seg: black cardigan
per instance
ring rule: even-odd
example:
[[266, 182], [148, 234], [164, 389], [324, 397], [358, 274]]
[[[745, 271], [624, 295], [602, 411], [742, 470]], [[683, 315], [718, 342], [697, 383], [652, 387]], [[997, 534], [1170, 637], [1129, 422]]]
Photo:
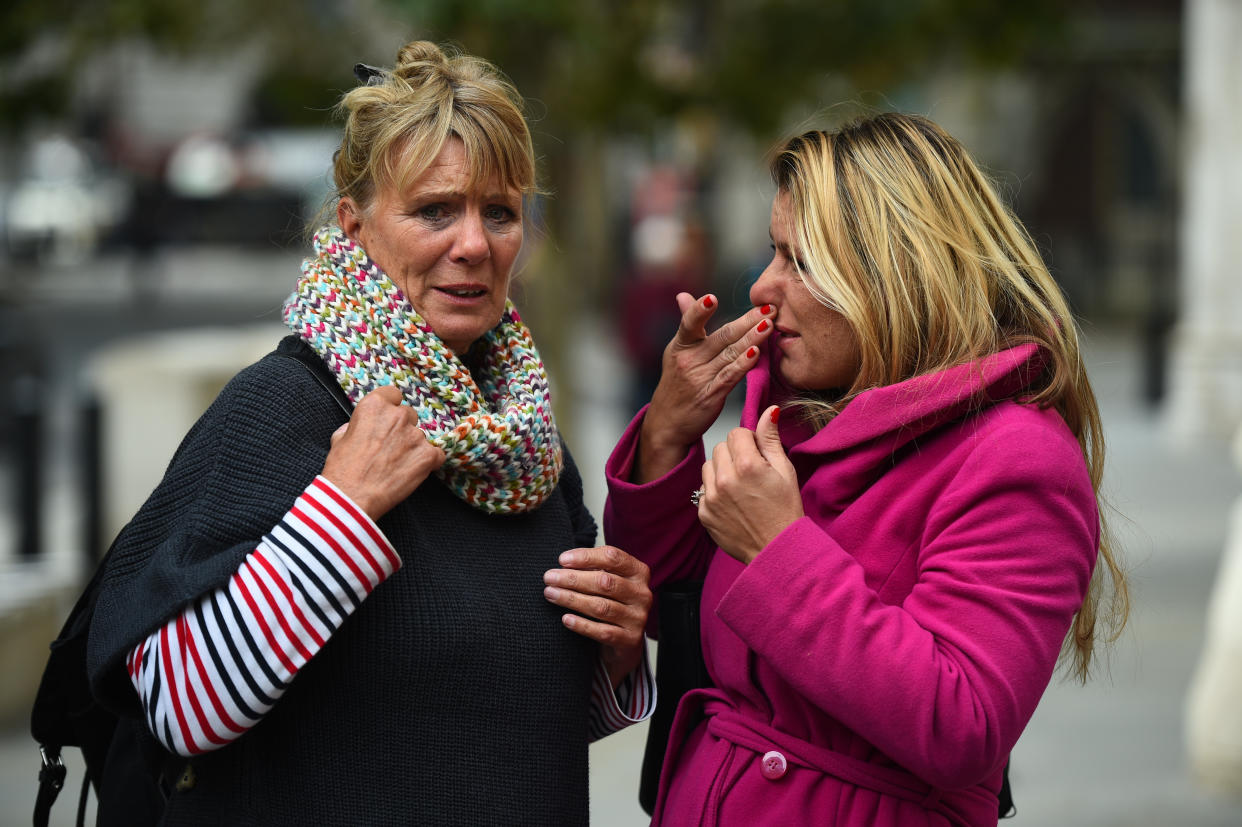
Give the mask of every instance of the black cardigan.
[[[375, 591], [299, 675], [266, 718], [232, 745], [193, 759], [194, 788], [172, 795], [165, 816], [166, 824], [537, 824], [587, 824], [588, 698], [596, 648], [561, 626], [559, 609], [542, 598], [542, 576], [565, 548], [594, 545], [596, 525], [582, 503], [581, 479], [567, 451], [566, 466], [554, 495], [533, 512], [514, 516], [488, 515], [465, 504], [433, 477], [378, 523], [403, 559], [403, 567]], [[225, 583], [323, 466], [332, 432], [346, 419], [331, 395], [295, 361], [270, 354], [235, 377], [186, 436], [157, 488], [122, 533], [105, 575], [87, 651], [94, 691], [115, 709], [138, 716], [137, 696], [124, 671], [124, 654], [190, 602]], [[308, 347], [289, 336], [279, 350]]]

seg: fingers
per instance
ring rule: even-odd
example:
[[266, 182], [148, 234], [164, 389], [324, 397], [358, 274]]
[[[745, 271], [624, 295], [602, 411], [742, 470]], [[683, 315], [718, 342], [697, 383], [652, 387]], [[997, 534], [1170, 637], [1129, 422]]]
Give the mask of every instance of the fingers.
[[[613, 657], [625, 660], [629, 663], [615, 674], [610, 664], [608, 669], [613, 676], [613, 687], [619, 683], [618, 678], [625, 675], [635, 667], [641, 659], [641, 649], [645, 633], [643, 624], [636, 623], [624, 626], [596, 621], [578, 614], [568, 613], [562, 616], [562, 624], [575, 633], [604, 645], [605, 663], [610, 662], [609, 651], [615, 652]], [[625, 658], [623, 653], [628, 650], [635, 653]]]
[[689, 293], [681, 292], [676, 297], [682, 317], [674, 342], [683, 346], [689, 346], [706, 338], [706, 326], [708, 321], [715, 312], [718, 306], [716, 298], [711, 293], [695, 301]]
[[716, 446], [709, 461], [702, 466], [703, 494], [699, 499], [698, 518], [700, 523], [723, 551], [744, 563], [750, 563], [784, 528], [804, 515], [796, 471], [781, 447], [774, 417], [779, 418], [778, 408], [773, 406], [765, 410], [755, 432], [742, 428], [732, 429], [725, 441]]
[[[712, 336], [723, 344], [741, 344], [741, 352], [751, 345], [757, 345], [770, 335], [773, 329], [772, 321], [776, 308], [769, 303], [752, 309], [735, 319], [721, 326]], [[682, 316], [677, 334], [674, 339], [675, 344], [686, 347], [698, 344], [708, 337], [706, 326], [718, 309], [719, 303], [714, 295], [708, 294], [697, 300], [688, 293], [677, 294], [678, 306]], [[741, 343], [744, 335], [748, 341]]]
[[706, 324], [718, 307], [715, 296], [707, 295], [697, 300], [687, 292], [676, 297], [683, 314], [678, 331], [664, 350], [660, 378], [643, 421], [639, 457], [635, 465], [635, 481], [650, 481], [681, 461], [689, 447], [695, 444], [719, 416], [728, 395], [754, 366], [760, 357], [762, 344], [773, 334], [776, 309], [771, 305], [756, 307], [710, 334], [706, 333]]
[[[552, 569], [545, 573], [545, 598], [559, 606], [582, 615], [594, 622], [581, 627], [572, 625], [575, 621], [565, 621], [575, 631], [609, 645], [617, 645], [616, 635], [621, 634], [629, 642], [640, 638], [653, 600], [649, 587], [649, 569], [642, 562], [614, 547], [604, 546], [590, 549], [573, 549], [562, 554], [559, 560], [564, 568]], [[602, 630], [601, 625], [626, 628], [624, 633]]]
[[[680, 313], [684, 315], [696, 301], [691, 294], [684, 292], [679, 292], [676, 297]], [[705, 300], [709, 298], [714, 302], [714, 297], [704, 296]]]
[[781, 468], [789, 463], [781, 443], [778, 425], [780, 413], [779, 405], [771, 405], [760, 415], [755, 432], [739, 427], [731, 430], [723, 443], [714, 450], [712, 457], [713, 471], [716, 476], [725, 475], [730, 478], [741, 477], [764, 471], [766, 467]]
[[358, 404], [358, 409], [365, 405], [369, 407], [381, 404], [393, 406], [399, 406], [403, 399], [401, 391], [393, 385], [384, 385], [366, 394]]
[[766, 440], [776, 439], [779, 443], [779, 431], [778, 426], [781, 411], [779, 405], [771, 405], [760, 415], [755, 432], [757, 439], [761, 444]]
[[771, 336], [775, 329], [771, 319], [764, 316], [775, 313], [770, 305], [753, 309], [708, 334], [705, 326], [713, 311], [702, 306], [713, 297], [707, 296], [696, 302], [692, 302], [682, 318], [681, 326], [665, 351], [663, 370], [672, 383], [668, 386], [681, 398], [674, 407], [684, 408], [686, 404], [705, 407], [715, 414], [723, 399], [758, 361], [761, 345]]
[[648, 567], [635, 557], [613, 546], [601, 546], [592, 548], [578, 548], [565, 551], [557, 558], [560, 565], [568, 569], [587, 570], [596, 570], [612, 572], [622, 577], [647, 577]]
[[651, 594], [648, 586], [649, 572], [645, 564], [623, 553], [628, 562], [611, 569], [589, 568], [568, 568], [551, 569], [544, 574], [545, 596], [560, 605], [575, 609], [600, 619], [610, 619], [618, 610], [613, 604], [619, 603], [640, 608], [645, 613], [651, 602]]
[[774, 465], [783, 464], [787, 459], [780, 438], [778, 425], [781, 411], [778, 405], [772, 405], [760, 415], [755, 432], [755, 438], [758, 448], [765, 460]]
[[770, 319], [761, 317], [761, 308], [754, 308], [742, 316], [724, 325], [704, 339], [701, 358], [708, 358], [707, 370], [726, 394], [746, 375], [759, 359], [761, 346], [773, 333], [775, 329]]
[[715, 464], [718, 454], [723, 461], [725, 457], [722, 452], [727, 453], [726, 443], [722, 443], [713, 450], [712, 455], [704, 464], [701, 471], [702, 479], [702, 493], [699, 500], [699, 508], [702, 509], [709, 497], [716, 497], [717, 479], [715, 469]]
[[446, 455], [440, 448], [430, 443], [419, 425], [417, 416], [411, 408], [401, 405], [401, 392], [394, 387], [389, 386], [373, 391], [360, 400], [348, 425], [334, 433], [322, 473], [371, 517], [377, 519], [410, 494], [434, 471], [443, 465]]

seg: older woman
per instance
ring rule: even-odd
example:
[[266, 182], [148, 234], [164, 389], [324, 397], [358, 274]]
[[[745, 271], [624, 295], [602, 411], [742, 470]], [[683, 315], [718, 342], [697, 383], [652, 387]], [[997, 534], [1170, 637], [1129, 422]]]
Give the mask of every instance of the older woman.
[[[1111, 575], [1116, 589], [1112, 620], [1125, 621], [1125, 585], [1102, 527], [1098, 496], [1103, 455], [1098, 409], [1082, 365], [1070, 310], [1027, 237], [960, 144], [926, 119], [887, 113], [790, 140], [771, 165], [777, 188], [769, 222], [774, 258], [750, 291], [753, 310], [708, 335], [715, 300], [681, 295], [682, 327], [665, 352], [662, 381], [609, 460], [608, 540], [639, 551], [656, 584], [702, 576], [702, 642], [713, 688], [686, 694], [673, 723], [653, 824], [673, 825], [996, 825], [1003, 767], [1065, 650], [1071, 670], [1085, 679], [1092, 654], [1100, 583]], [[725, 394], [748, 374], [742, 424], [706, 459], [700, 438], [722, 409]]]
[[148, 762], [163, 771], [164, 823], [278, 824], [586, 824], [588, 742], [649, 714], [652, 696], [642, 634], [650, 601], [646, 566], [614, 548], [593, 547], [596, 525], [583, 504], [581, 479], [557, 432], [544, 369], [527, 328], [506, 296], [522, 244], [524, 200], [536, 190], [531, 139], [514, 90], [485, 62], [418, 41], [403, 48], [390, 72], [363, 67], [366, 83], [344, 95], [345, 132], [335, 163], [337, 226], [320, 230], [284, 316], [295, 335], [233, 379], [187, 436], [158, 487], [122, 534], [107, 568], [90, 639], [89, 665], [97, 694], [145, 722]]

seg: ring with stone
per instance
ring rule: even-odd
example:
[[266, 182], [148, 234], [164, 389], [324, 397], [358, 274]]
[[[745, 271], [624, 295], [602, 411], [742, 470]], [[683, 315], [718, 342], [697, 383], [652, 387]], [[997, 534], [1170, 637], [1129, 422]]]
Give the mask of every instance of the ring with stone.
[[697, 508], [703, 495], [705, 492], [703, 487], [700, 487], [690, 494], [690, 503]]

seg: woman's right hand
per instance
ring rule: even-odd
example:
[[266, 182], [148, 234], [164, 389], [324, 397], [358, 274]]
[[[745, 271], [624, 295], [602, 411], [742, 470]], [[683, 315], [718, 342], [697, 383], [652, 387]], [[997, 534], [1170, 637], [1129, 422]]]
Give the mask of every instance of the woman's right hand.
[[410, 407], [401, 405], [402, 395], [396, 387], [384, 386], [369, 393], [357, 404], [352, 419], [333, 434], [322, 474], [373, 519], [377, 520], [414, 491], [430, 474], [445, 462], [445, 453], [430, 443], [418, 425], [417, 415]]
[[756, 362], [760, 344], [772, 334], [776, 307], [769, 305], [754, 308], [710, 334], [706, 333], [706, 326], [719, 305], [711, 294], [696, 301], [689, 293], [678, 293], [677, 299], [682, 315], [679, 329], [664, 351], [662, 373], [642, 425], [638, 457], [632, 481], [642, 483], [657, 479], [676, 466], [719, 416], [728, 395]]

